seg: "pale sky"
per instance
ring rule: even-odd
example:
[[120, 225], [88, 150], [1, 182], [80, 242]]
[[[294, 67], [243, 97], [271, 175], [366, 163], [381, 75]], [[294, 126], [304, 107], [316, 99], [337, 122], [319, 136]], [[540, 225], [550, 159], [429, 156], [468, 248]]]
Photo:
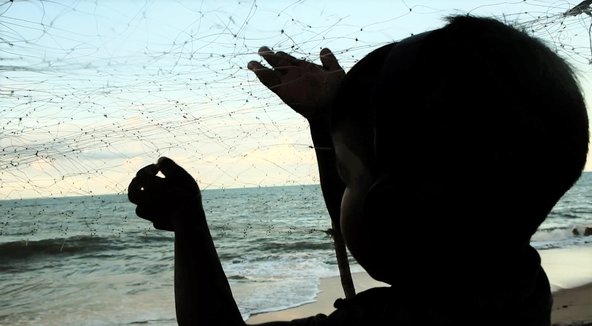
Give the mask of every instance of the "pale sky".
[[[0, 100], [0, 124], [2, 135], [0, 139], [0, 199], [112, 193], [123, 193], [137, 170], [165, 154], [177, 161], [196, 177], [202, 189], [318, 183], [317, 169], [306, 122], [284, 105], [245, 68], [249, 60], [258, 60], [257, 49], [263, 45], [317, 62], [321, 47], [331, 47], [346, 70], [367, 53], [381, 45], [417, 33], [442, 26], [444, 17], [455, 12], [500, 17], [532, 27], [537, 35], [556, 47], [564, 44], [561, 52], [580, 72], [583, 89], [592, 90], [591, 50], [588, 32], [591, 17], [583, 15], [570, 19], [557, 16], [579, 2], [515, 1], [259, 1], [113, 1], [7, 2], [0, 6]], [[588, 107], [592, 107], [592, 95], [586, 92]]]

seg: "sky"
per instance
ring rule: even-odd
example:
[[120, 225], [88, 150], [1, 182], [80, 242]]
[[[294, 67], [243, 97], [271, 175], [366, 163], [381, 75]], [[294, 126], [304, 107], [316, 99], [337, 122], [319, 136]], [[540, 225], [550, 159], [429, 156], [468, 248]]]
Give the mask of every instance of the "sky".
[[[442, 26], [444, 17], [454, 13], [485, 15], [519, 23], [556, 48], [578, 71], [589, 107], [592, 107], [592, 87], [591, 49], [588, 31], [590, 16], [563, 17], [559, 15], [579, 2], [519, 1], [282, 1], [180, 1], [150, 0], [65, 1], [53, 2], [33, 0], [0, 2], [0, 149], [0, 199], [125, 193], [127, 185], [138, 169], [166, 154], [185, 167], [198, 181], [202, 189], [309, 184], [318, 182], [317, 168], [306, 121], [286, 106], [259, 82], [246, 66], [250, 60], [259, 60], [257, 49], [264, 45], [316, 62], [321, 48], [330, 47], [346, 71], [373, 48], [417, 33]], [[592, 159], [585, 169], [592, 170]]]

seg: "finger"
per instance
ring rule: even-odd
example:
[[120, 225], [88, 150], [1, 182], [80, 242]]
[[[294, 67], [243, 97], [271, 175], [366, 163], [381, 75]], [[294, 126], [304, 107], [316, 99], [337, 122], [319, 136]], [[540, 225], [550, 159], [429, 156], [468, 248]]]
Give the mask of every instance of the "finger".
[[160, 157], [158, 160], [156, 165], [163, 175], [171, 180], [177, 180], [186, 178], [191, 177], [188, 172], [178, 165], [171, 159], [167, 157]]
[[274, 53], [274, 52], [265, 46], [260, 48], [258, 53], [273, 67], [276, 69], [280, 69], [291, 66], [295, 66], [299, 65], [300, 60], [299, 60], [288, 54], [284, 52], [280, 51]]
[[168, 216], [173, 213], [164, 211], [161, 206], [147, 205], [136, 206], [136, 215], [144, 219], [152, 222], [155, 228], [161, 230], [174, 231], [173, 223]]
[[296, 58], [282, 51], [278, 51], [275, 55], [279, 60], [280, 67], [287, 66], [297, 66], [303, 61]]
[[178, 167], [179, 168], [180, 168], [173, 160], [165, 156], [161, 156], [157, 161], [156, 165], [159, 170], [166, 176], [172, 175]]
[[137, 205], [142, 205], [153, 201], [157, 199], [161, 196], [164, 186], [164, 179], [157, 176], [144, 175], [137, 177], [133, 178], [128, 187], [128, 199], [133, 203]]
[[262, 57], [273, 67], [274, 67], [278, 64], [277, 62], [277, 58], [275, 54], [272, 50], [265, 46], [263, 46], [258, 50], [258, 54]]
[[153, 224], [154, 228], [159, 229], [157, 230], [174, 231], [174, 226], [172, 222], [168, 220], [164, 220], [162, 221], [154, 221]]
[[137, 216], [150, 221], [154, 223], [154, 221], [158, 215], [158, 213], [155, 209], [155, 207], [147, 205], [138, 205], [135, 210]]
[[255, 74], [262, 84], [271, 89], [277, 85], [281, 84], [281, 80], [275, 71], [265, 67], [258, 63], [256, 64], [250, 64], [251, 69]]
[[156, 164], [151, 164], [144, 167], [138, 171], [128, 186], [128, 199], [133, 203], [138, 204], [144, 199], [147, 188], [154, 188], [155, 183], [158, 183], [161, 178], [157, 176], [159, 169]]
[[320, 53], [320, 57], [322, 64], [324, 68], [330, 71], [339, 70], [343, 70], [343, 69], [338, 62], [336, 58], [330, 49], [326, 48], [323, 48]]
[[251, 61], [247, 64], [247, 68], [250, 70], [255, 72], [256, 71], [262, 69], [269, 69], [262, 65], [257, 61]]
[[154, 164], [149, 164], [151, 165], [146, 166], [138, 171], [136, 175], [136, 177], [155, 176], [159, 171], [158, 167]]
[[173, 182], [178, 186], [182, 186], [184, 191], [194, 191], [198, 188], [197, 184], [195, 180], [185, 169], [178, 165], [172, 160], [166, 157], [162, 157], [158, 159], [157, 165], [160, 170], [167, 179]]
[[133, 178], [128, 187], [128, 197], [129, 201], [137, 205], [140, 203], [142, 195], [142, 187], [138, 179], [139, 178]]

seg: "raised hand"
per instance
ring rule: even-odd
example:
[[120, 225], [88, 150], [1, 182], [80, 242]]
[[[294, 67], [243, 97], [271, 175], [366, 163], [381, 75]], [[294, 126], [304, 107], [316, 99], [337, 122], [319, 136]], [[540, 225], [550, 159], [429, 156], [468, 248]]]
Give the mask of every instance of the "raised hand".
[[327, 118], [328, 108], [339, 86], [345, 75], [344, 71], [331, 51], [325, 48], [320, 53], [321, 65], [298, 59], [284, 52], [274, 52], [267, 47], [261, 47], [258, 52], [272, 68], [268, 68], [256, 61], [248, 62], [248, 68], [253, 71], [261, 82], [277, 95], [288, 105], [310, 121]]
[[[190, 205], [201, 205], [201, 195], [197, 183], [192, 176], [170, 159], [166, 157], [161, 157], [156, 164], [152, 164], [140, 169], [132, 180], [128, 187], [128, 197], [131, 202], [137, 205], [136, 210], [136, 214], [140, 217], [153, 222], [154, 227], [161, 230], [174, 231], [174, 224], [172, 219], [178, 217], [181, 212]], [[159, 170], [165, 176], [164, 178], [157, 176]]]

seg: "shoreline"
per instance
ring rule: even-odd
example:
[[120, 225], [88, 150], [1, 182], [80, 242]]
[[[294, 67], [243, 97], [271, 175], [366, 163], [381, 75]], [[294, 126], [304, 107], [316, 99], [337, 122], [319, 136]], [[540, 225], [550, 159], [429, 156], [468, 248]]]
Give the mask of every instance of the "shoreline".
[[[540, 250], [542, 264], [549, 278], [554, 301], [552, 311], [552, 325], [592, 325], [592, 246], [585, 247], [550, 249]], [[314, 302], [283, 310], [254, 314], [249, 317], [246, 322], [252, 324], [274, 321], [285, 321], [315, 315], [319, 313], [329, 314], [334, 311], [333, 302], [338, 298], [344, 297], [339, 276], [321, 279], [319, 291]], [[386, 285], [373, 279], [365, 272], [351, 273], [357, 293], [372, 287]], [[584, 324], [580, 322], [591, 322]]]
[[[260, 323], [272, 321], [287, 321], [298, 318], [316, 315], [320, 313], [329, 314], [334, 310], [333, 304], [336, 299], [344, 297], [341, 282], [339, 276], [321, 278], [320, 283], [320, 289], [313, 303], [306, 303], [295, 307], [282, 310], [260, 313], [251, 315], [246, 321], [248, 323]], [[356, 272], [351, 274], [354, 281], [356, 292], [360, 292], [372, 287], [381, 286], [385, 286], [386, 284], [373, 279], [365, 272]]]
[[[561, 289], [553, 293], [552, 325], [592, 325], [592, 282], [584, 285], [573, 288], [565, 289]], [[315, 302], [283, 310], [252, 315], [246, 322], [250, 324], [254, 324], [275, 321], [287, 321], [308, 316], [312, 316], [319, 313], [330, 314], [334, 309], [332, 305], [335, 299], [339, 297], [343, 297], [340, 281], [338, 277], [332, 277], [321, 280], [321, 290], [318, 295]], [[360, 286], [360, 283], [356, 282], [356, 290], [360, 292], [372, 285], [381, 285], [380, 282], [371, 279], [366, 273], [360, 272], [351, 275], [356, 280], [363, 280], [364, 286]], [[581, 324], [588, 321], [590, 324]]]

